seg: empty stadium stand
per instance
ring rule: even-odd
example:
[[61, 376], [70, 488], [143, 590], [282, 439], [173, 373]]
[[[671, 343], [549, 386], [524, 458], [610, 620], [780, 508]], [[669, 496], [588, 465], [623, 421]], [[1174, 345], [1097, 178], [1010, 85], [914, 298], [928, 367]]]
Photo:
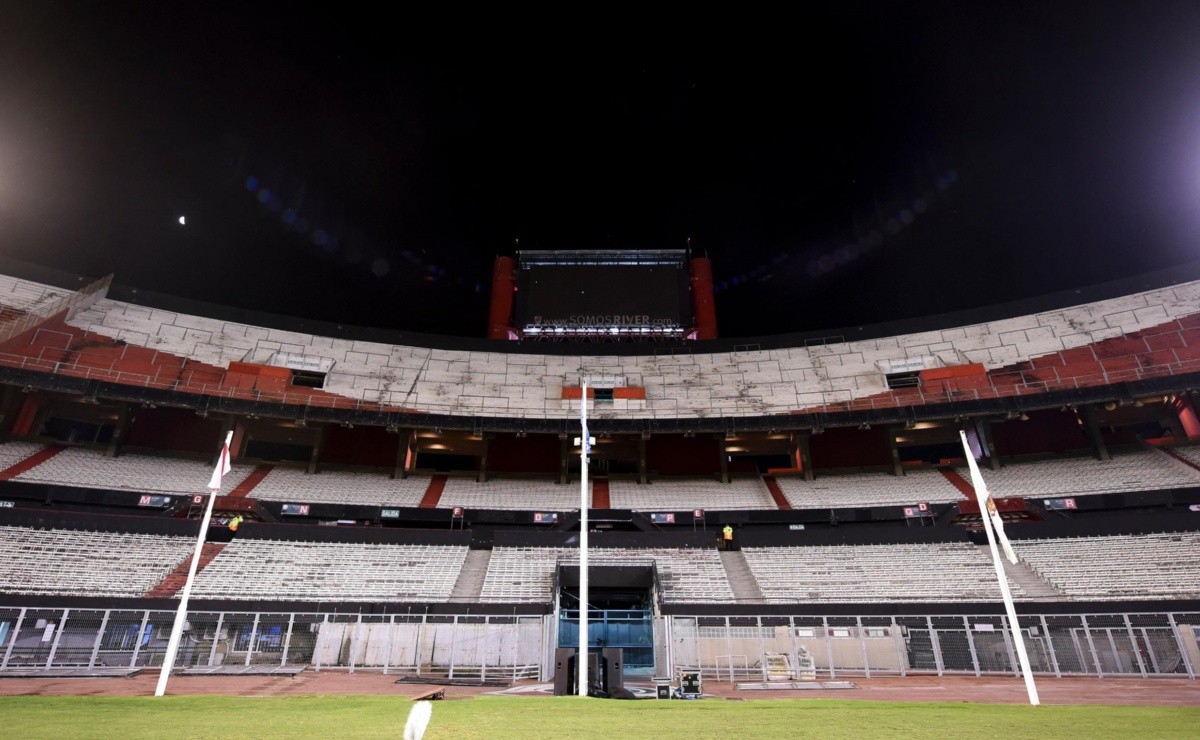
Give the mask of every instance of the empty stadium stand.
[[[993, 497], [1014, 500], [1010, 532], [1021, 562], [1007, 571], [1023, 617], [1061, 640], [1062, 663], [1039, 671], [1197, 675], [1185, 639], [1200, 609], [1200, 421], [1196, 417], [1200, 368], [1200, 280], [1026, 309], [1014, 314], [818, 338], [766, 338], [759, 343], [628, 347], [612, 352], [399, 335], [274, 318], [117, 300], [103, 279], [79, 291], [0, 276], [0, 515], [0, 672], [12, 656], [35, 663], [52, 621], [66, 651], [142, 666], [158, 657], [195, 545], [205, 489], [221, 439], [234, 430], [233, 470], [225, 476], [192, 595], [199, 602], [189, 661], [287, 662], [287, 650], [315, 663], [448, 670], [502, 663], [513, 675], [546, 675], [558, 639], [576, 629], [572, 592], [583, 516], [589, 515], [589, 564], [614, 583], [599, 607], [644, 630], [640, 666], [691, 666], [766, 676], [767, 651], [825, 650], [821, 670], [1011, 672], [996, 571], [971, 506], [959, 431], [972, 433], [988, 461], [981, 472]], [[580, 511], [579, 414], [585, 381], [592, 429], [590, 511]], [[938, 514], [908, 520], [899, 507], [932, 503]], [[1102, 641], [1084, 657], [1066, 655], [1072, 640]], [[123, 625], [117, 637], [102, 635], [110, 613]], [[235, 514], [249, 517], [236, 532], [224, 525]]]
[[197, 576], [193, 594], [199, 598], [310, 601], [399, 602], [447, 601], [469, 549], [464, 546], [366, 544], [236, 539]]
[[609, 485], [610, 504], [613, 508], [640, 511], [674, 511], [698, 508], [709, 510], [768, 509], [777, 508], [762, 479], [738, 478], [726, 484], [710, 479], [658, 480], [653, 483], [641, 485], [629, 480], [610, 480]]
[[0, 473], [5, 473], [14, 466], [29, 458], [36, 453], [44, 449], [46, 445], [34, 442], [10, 441], [0, 445]]
[[[914, 403], [1016, 396], [1200, 371], [1200, 346], [1193, 341], [1200, 282], [1187, 283], [1023, 316], [878, 339], [831, 342], [780, 349], [617, 357], [586, 363], [607, 370], [629, 385], [645, 389], [644, 398], [620, 398], [595, 410], [596, 417], [675, 418], [754, 416], [827, 410], [893, 408]], [[403, 409], [445, 415], [571, 418], [579, 404], [564, 397], [561, 388], [578, 383], [581, 375], [578, 358], [517, 352], [448, 350], [332, 338], [189, 315], [103, 298], [77, 310], [62, 327], [93, 343], [105, 340], [171, 357], [177, 375], [180, 361], [210, 367], [218, 374], [196, 390], [223, 395], [221, 371], [233, 362], [263, 365], [284, 354], [331, 366], [320, 391], [294, 393], [296, 401], [337, 405], [342, 398], [348, 407]], [[921, 357], [923, 370], [977, 366], [982, 373], [945, 372], [914, 388], [890, 390], [883, 367]], [[53, 372], [91, 377], [117, 366], [77, 368], [59, 361]], [[151, 357], [140, 382], [160, 379]], [[26, 354], [5, 359], [6, 364], [26, 365]], [[139, 383], [131, 367], [119, 382]], [[267, 390], [272, 399], [284, 390]]]
[[[983, 477], [991, 494], [996, 497], [1035, 497], [1144, 491], [1171, 488], [1200, 487], [1200, 472], [1182, 467], [1159, 450], [1148, 449], [1113, 453], [1111, 460], [1101, 461], [1089, 456], [1066, 457], [1007, 464], [997, 470], [982, 471]], [[968, 474], [964, 465], [960, 473]]]
[[310, 474], [298, 469], [276, 466], [253, 489], [252, 496], [261, 500], [306, 503], [327, 503], [356, 505], [417, 507], [430, 484], [429, 476], [418, 476], [405, 479], [394, 479], [382, 473], [327, 470], [317, 474]]
[[[109, 457], [94, 449], [72, 447], [14, 478], [22, 482], [46, 483], [68, 486], [119, 489], [157, 493], [203, 493], [212, 471], [212, 462], [155, 455], [129, 454], [118, 457]], [[253, 466], [237, 465], [222, 479], [222, 493], [229, 493], [253, 470]]]
[[793, 477], [778, 477], [777, 482], [793, 508], [833, 508], [887, 506], [909, 506], [921, 503], [942, 503], [963, 500], [963, 495], [937, 470], [920, 469], [907, 471], [905, 475], [898, 476], [887, 473], [845, 473], [819, 474], [812, 482]]
[[1115, 599], [1161, 599], [1200, 598], [1200, 532], [1167, 532], [1158, 534], [1018, 540], [1014, 545], [1019, 557], [1037, 573], [1068, 598], [1096, 600]]
[[191, 555], [195, 545], [195, 538], [123, 533], [0, 526], [0, 592], [8, 594], [140, 597], [149, 591], [173, 570], [178, 562]]
[[473, 479], [452, 477], [447, 480], [438, 504], [440, 508], [460, 507], [479, 509], [549, 510], [553, 511], [578, 510], [580, 506], [580, 494], [578, 485], [558, 485], [552, 481], [541, 479], [513, 479], [497, 478], [481, 483]]
[[[849, 603], [862, 602], [988, 601], [1001, 599], [991, 559], [968, 543], [939, 543], [935, 544], [908, 544], [790, 547], [746, 547], [742, 551], [768, 603], [825, 602]], [[1022, 592], [1019, 586], [1013, 585], [1014, 598], [1020, 598]]]
[[1181, 445], [1171, 448], [1173, 452], [1180, 457], [1196, 466], [1196, 470], [1200, 471], [1200, 445]]
[[[665, 602], [731, 602], [733, 594], [718, 553], [714, 550], [666, 548], [639, 548], [633, 549], [597, 548], [590, 551], [588, 564], [596, 566], [653, 562], [657, 564]], [[480, 598], [481, 602], [548, 602], [554, 600], [552, 584], [556, 564], [579, 566], [578, 550], [574, 548], [534, 547], [498, 547], [493, 550]]]
[[71, 294], [72, 291], [36, 282], [0, 274], [0, 303], [12, 313], [23, 314], [37, 308], [51, 304]]

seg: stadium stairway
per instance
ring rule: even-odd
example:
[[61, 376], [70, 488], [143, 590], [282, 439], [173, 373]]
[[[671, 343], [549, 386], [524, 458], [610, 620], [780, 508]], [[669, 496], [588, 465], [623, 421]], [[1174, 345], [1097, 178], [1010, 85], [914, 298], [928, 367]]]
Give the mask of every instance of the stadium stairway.
[[419, 508], [437, 508], [442, 494], [448, 480], [448, 476], [444, 474], [440, 474], [431, 476], [430, 482], [419, 504]]
[[17, 462], [8, 468], [0, 472], [0, 480], [10, 480], [36, 467], [62, 452], [66, 447], [55, 445], [50, 445]]
[[[172, 598], [186, 583], [192, 556], [189, 554], [166, 576], [155, 586], [145, 594], [145, 598]], [[201, 572], [225, 547], [227, 543], [205, 543], [202, 548], [200, 560], [198, 564], [197, 573]]]
[[965, 479], [952, 467], [939, 467], [939, 472], [965, 497], [971, 501], [976, 501], [974, 487]]
[[719, 555], [736, 602], [740, 604], [759, 604], [766, 603], [765, 597], [742, 552], [738, 550], [722, 550]]
[[256, 466], [254, 470], [227, 495], [231, 498], [246, 498], [250, 493], [275, 467], [269, 464], [261, 464]]
[[791, 510], [792, 508], [789, 501], [773, 476], [763, 476], [763, 480], [768, 489], [772, 498], [780, 510]]
[[600, 509], [611, 509], [609, 485], [607, 478], [596, 478], [592, 480], [592, 495], [591, 508]]
[[1200, 474], [1200, 466], [1183, 457], [1173, 450], [1169, 448], [1154, 446], [1149, 447], [1172, 461], [1176, 466], [1186, 470], [1191, 474], [1196, 475]]
[[473, 603], [479, 600], [487, 573], [492, 551], [481, 549], [471, 549], [468, 554], [463, 564], [449, 598], [450, 603]]
[[[1002, 556], [1001, 561], [1007, 577], [1022, 588], [1025, 595], [1020, 598], [1024, 601], [1061, 601], [1068, 600], [1067, 596], [1056, 589], [1048, 582], [1035, 573], [1023, 560], [1018, 559], [1018, 563], [1014, 564], [1010, 563]], [[986, 558], [991, 558], [989, 545], [979, 545]], [[1014, 541], [1014, 549], [1020, 558], [1020, 541]]]

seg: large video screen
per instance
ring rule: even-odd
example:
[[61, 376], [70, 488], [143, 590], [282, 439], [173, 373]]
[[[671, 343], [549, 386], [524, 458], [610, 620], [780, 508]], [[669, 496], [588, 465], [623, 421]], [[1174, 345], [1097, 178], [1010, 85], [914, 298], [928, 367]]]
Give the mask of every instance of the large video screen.
[[691, 324], [691, 310], [687, 274], [681, 267], [670, 265], [593, 265], [541, 265], [523, 266], [519, 272], [515, 316], [518, 327], [538, 326], [597, 327], [683, 327]]

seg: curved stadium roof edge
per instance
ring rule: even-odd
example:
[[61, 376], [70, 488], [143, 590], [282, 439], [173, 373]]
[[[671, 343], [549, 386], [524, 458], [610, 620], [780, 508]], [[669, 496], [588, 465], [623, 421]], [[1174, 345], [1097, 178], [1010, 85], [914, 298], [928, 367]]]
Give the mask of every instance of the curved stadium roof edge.
[[[108, 289], [108, 298], [137, 305], [227, 321], [327, 337], [438, 349], [554, 355], [615, 355], [624, 356], [687, 353], [698, 354], [737, 351], [750, 347], [757, 349], [775, 349], [871, 339], [977, 324], [1070, 307], [1200, 280], [1200, 260], [1186, 264], [1116, 280], [1051, 293], [1027, 299], [902, 320], [813, 331], [725, 338], [715, 340], [660, 343], [572, 343], [495, 341], [483, 337], [485, 316], [480, 317], [480, 337], [476, 338], [344, 324], [250, 310], [159, 293], [115, 282]], [[96, 278], [0, 257], [0, 273], [74, 291]]]

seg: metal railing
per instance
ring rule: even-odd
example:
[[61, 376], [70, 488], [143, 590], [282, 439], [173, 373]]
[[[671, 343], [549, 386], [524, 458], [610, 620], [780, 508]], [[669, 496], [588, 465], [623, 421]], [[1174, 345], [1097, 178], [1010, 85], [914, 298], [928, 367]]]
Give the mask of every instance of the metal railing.
[[[316, 670], [373, 670], [387, 674], [514, 681], [523, 678], [540, 678], [545, 672], [543, 645], [550, 630], [545, 615], [470, 615], [231, 612], [189, 612], [176, 662], [176, 669], [235, 667], [310, 667]], [[175, 614], [173, 610], [96, 609], [0, 607], [0, 671], [65, 668], [161, 668]]]
[[[921, 616], [665, 616], [671, 647], [671, 674], [692, 670], [717, 681], [762, 682], [880, 676], [1020, 674], [1006, 615], [959, 615]], [[1018, 616], [1034, 674], [1057, 676], [1123, 676], [1196, 678], [1200, 667], [1200, 614], [1173, 612], [1091, 614], [1030, 614]]]
[[[555, 615], [466, 615], [200, 611], [189, 613], [176, 668], [306, 667], [315, 670], [377, 671], [404, 676], [481, 680], [550, 679], [555, 635]], [[711, 680], [756, 682], [912, 675], [1018, 675], [1018, 664], [1004, 615], [950, 615], [654, 616], [656, 676], [694, 670]], [[1122, 676], [1196, 678], [1200, 668], [1200, 614], [1167, 610], [1159, 612], [1062, 614], [1025, 614], [1018, 617], [1035, 674], [1051, 676]], [[153, 668], [161, 666], [175, 612], [166, 610], [23, 607], [0, 607], [0, 671], [65, 668]]]
[[31, 307], [20, 316], [0, 325], [0, 343], [9, 340], [61, 313], [67, 312], [68, 316], [79, 306], [94, 299], [107, 290], [114, 276], [110, 274], [89, 284], [80, 290], [63, 296], [44, 305]]

